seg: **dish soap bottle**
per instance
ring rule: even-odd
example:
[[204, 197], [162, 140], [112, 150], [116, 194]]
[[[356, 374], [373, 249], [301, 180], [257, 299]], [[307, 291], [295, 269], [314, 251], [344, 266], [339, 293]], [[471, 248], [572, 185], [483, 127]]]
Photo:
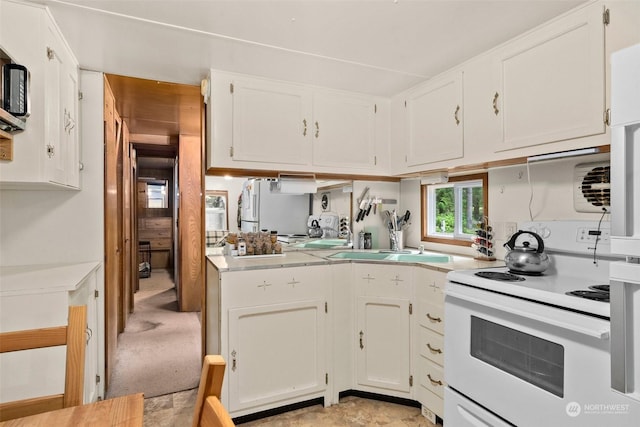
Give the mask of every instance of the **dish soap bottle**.
[[365, 247], [365, 234], [364, 230], [361, 230], [359, 233], [358, 245], [359, 249], [364, 249]]

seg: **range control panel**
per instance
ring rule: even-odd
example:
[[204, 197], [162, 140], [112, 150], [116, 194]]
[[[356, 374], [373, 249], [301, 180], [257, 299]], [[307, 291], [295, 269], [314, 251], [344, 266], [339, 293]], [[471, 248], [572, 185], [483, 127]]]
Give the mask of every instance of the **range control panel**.
[[[610, 254], [610, 223], [607, 221], [536, 221], [519, 223], [519, 230], [528, 231], [538, 234], [543, 240], [546, 249], [560, 251], [565, 251], [583, 253], [593, 253], [595, 247], [600, 254]], [[520, 245], [525, 241], [529, 241], [533, 248], [537, 245], [534, 237], [527, 234], [522, 234], [518, 239], [516, 243]]]

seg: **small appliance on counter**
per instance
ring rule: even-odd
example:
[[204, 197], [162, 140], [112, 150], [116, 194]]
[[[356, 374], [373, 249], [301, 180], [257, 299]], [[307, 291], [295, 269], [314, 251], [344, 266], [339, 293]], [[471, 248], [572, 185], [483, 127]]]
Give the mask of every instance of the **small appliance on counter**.
[[[307, 221], [307, 224], [309, 237], [320, 238], [336, 238], [339, 236], [340, 220], [338, 214], [333, 213], [324, 212], [318, 215], [310, 215]], [[319, 233], [314, 226], [314, 224], [318, 226], [320, 230]], [[312, 236], [311, 232], [312, 228], [314, 231]]]

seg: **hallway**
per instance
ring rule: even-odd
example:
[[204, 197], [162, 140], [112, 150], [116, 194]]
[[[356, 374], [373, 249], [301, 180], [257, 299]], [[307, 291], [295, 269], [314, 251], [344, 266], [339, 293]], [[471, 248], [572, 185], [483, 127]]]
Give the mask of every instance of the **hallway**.
[[148, 398], [196, 388], [198, 384], [201, 367], [201, 329], [199, 313], [177, 311], [176, 291], [170, 270], [154, 269], [149, 278], [140, 279], [140, 289], [134, 296], [135, 310], [129, 318], [125, 331], [119, 335], [116, 358], [107, 398], [141, 392]]

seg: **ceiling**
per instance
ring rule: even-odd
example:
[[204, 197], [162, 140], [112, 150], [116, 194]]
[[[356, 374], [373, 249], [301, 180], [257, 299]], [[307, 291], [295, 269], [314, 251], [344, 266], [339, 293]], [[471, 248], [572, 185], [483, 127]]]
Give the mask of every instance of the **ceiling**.
[[200, 81], [207, 76], [211, 68], [389, 97], [473, 57], [586, 1], [583, 0], [267, 0], [31, 0], [47, 5], [83, 69], [106, 72], [117, 100], [118, 111], [127, 121], [131, 133], [167, 136], [199, 132], [201, 99], [198, 94]]

